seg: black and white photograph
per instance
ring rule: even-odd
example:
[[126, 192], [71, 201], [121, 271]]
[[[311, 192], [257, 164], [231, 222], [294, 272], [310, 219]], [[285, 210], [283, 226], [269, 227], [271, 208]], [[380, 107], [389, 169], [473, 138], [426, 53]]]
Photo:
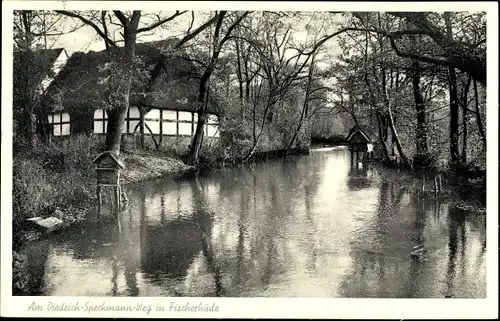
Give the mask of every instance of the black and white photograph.
[[298, 2], [169, 2], [3, 1], [2, 110], [2, 316], [173, 317], [381, 317], [498, 317], [498, 46], [498, 3], [450, 3], [433, 8], [431, 2], [383, 3], [376, 4], [319, 2], [314, 5]]

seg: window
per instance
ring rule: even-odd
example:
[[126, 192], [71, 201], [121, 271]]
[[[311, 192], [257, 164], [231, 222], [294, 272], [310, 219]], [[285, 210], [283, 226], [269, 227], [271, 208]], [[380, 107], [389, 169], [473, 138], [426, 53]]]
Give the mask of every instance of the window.
[[192, 127], [191, 123], [179, 123], [179, 135], [184, 136], [191, 136], [192, 132]]
[[[150, 129], [153, 134], [160, 134], [160, 110], [158, 109], [151, 109], [145, 116], [145, 123]], [[145, 129], [146, 133], [147, 129]]]
[[101, 134], [102, 134], [106, 133], [107, 129], [107, 113], [105, 110], [101, 109], [97, 109], [94, 113], [94, 133]]
[[191, 122], [193, 117], [191, 112], [178, 111], [180, 112], [178, 112], [179, 118], [178, 116], [179, 121], [186, 121]]
[[53, 127], [53, 135], [56, 136], [63, 136], [70, 135], [70, 117], [68, 113], [54, 113], [48, 116], [48, 121]]
[[141, 131], [140, 130], [138, 126], [140, 121], [140, 113], [138, 107], [132, 106], [133, 107], [129, 107], [126, 118], [126, 121], [123, 127], [122, 133], [126, 133], [133, 134], [137, 127], [137, 131]]

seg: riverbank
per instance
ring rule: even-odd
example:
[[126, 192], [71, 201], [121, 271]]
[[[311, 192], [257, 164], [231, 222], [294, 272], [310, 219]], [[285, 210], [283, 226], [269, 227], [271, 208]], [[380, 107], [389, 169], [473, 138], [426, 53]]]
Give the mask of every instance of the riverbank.
[[[13, 201], [13, 238], [14, 248], [18, 248], [28, 242], [43, 236], [42, 232], [34, 230], [25, 220], [32, 217], [55, 217], [63, 221], [62, 228], [85, 222], [89, 213], [93, 211], [96, 203], [95, 186], [95, 169], [91, 161], [98, 153], [100, 147], [88, 139], [81, 141], [73, 141], [59, 150], [35, 149], [29, 153], [18, 155], [14, 160]], [[189, 175], [199, 172], [203, 173], [225, 167], [237, 166], [243, 162], [240, 158], [227, 161], [213, 155], [209, 158], [201, 157], [200, 162], [196, 167], [186, 165], [179, 156], [165, 151], [126, 150], [121, 154], [126, 166], [122, 173], [122, 185], [134, 184], [149, 180]], [[468, 200], [478, 201], [477, 207], [485, 206], [485, 179], [480, 177], [469, 179], [456, 177], [447, 172], [442, 172], [444, 190], [439, 197], [455, 196]], [[282, 149], [265, 152], [256, 152], [249, 162], [257, 162], [299, 154], [309, 154], [309, 149]], [[421, 188], [421, 177], [412, 170], [390, 169], [383, 163], [374, 161], [390, 171], [389, 175], [398, 180], [404, 179], [416, 189]], [[341, 142], [323, 141], [315, 140], [311, 146], [312, 149], [319, 147], [345, 145]], [[113, 197], [110, 189], [105, 189], [103, 197], [104, 202], [109, 202]], [[432, 188], [431, 177], [427, 177], [427, 194]]]
[[[110, 218], [109, 225], [89, 220], [82, 225], [23, 247], [20, 253], [28, 263], [25, 271], [30, 279], [24, 295], [72, 296], [79, 295], [106, 296], [112, 292], [119, 296], [207, 296], [212, 295], [233, 296], [258, 295], [332, 295], [332, 288], [326, 285], [319, 294], [316, 289], [323, 284], [341, 284], [343, 280], [352, 285], [352, 292], [347, 293], [342, 285], [333, 295], [373, 297], [377, 294], [362, 286], [377, 278], [381, 266], [373, 266], [374, 254], [394, 278], [383, 280], [379, 296], [412, 297], [414, 292], [401, 292], [402, 287], [412, 275], [408, 271], [418, 273], [420, 269], [439, 272], [415, 283], [425, 282], [418, 294], [433, 297], [456, 296], [484, 296], [476, 284], [484, 274], [476, 274], [476, 264], [466, 273], [469, 277], [467, 285], [461, 275], [455, 276], [461, 286], [451, 289], [441, 281], [447, 278], [448, 255], [460, 264], [463, 258], [456, 252], [465, 246], [465, 253], [475, 259], [484, 254], [485, 216], [465, 211], [456, 211], [449, 200], [434, 201], [433, 195], [422, 196], [405, 184], [417, 183], [409, 174], [382, 167], [370, 171], [366, 177], [349, 172], [349, 152], [343, 147], [314, 152], [307, 156], [292, 156], [215, 171], [199, 178], [164, 179], [148, 181], [130, 185], [126, 188], [130, 202], [120, 221], [120, 229]], [[357, 271], [342, 269], [336, 275], [312, 273], [321, 269], [331, 269], [331, 262], [353, 262]], [[324, 258], [322, 266], [308, 264], [315, 254], [310, 247], [312, 243], [320, 245]], [[279, 293], [261, 282], [261, 273], [273, 273], [274, 279], [283, 281], [271, 284], [281, 288]], [[277, 246], [286, 251], [278, 255], [267, 251], [259, 255], [259, 249]], [[228, 280], [240, 281], [217, 283], [217, 269], [227, 272]], [[411, 254], [417, 245], [424, 249], [422, 257], [414, 258]], [[241, 246], [257, 255], [241, 258]], [[97, 275], [107, 282], [85, 282], [89, 277]], [[240, 273], [233, 264], [239, 260], [247, 267]], [[241, 275], [248, 277], [242, 281], [252, 283], [243, 290], [235, 283], [242, 284]], [[184, 287], [185, 280], [193, 281], [193, 287]], [[312, 287], [296, 287], [311, 281]], [[279, 260], [269, 266], [269, 257]], [[194, 270], [199, 261], [206, 264]], [[104, 214], [108, 215], [110, 209], [107, 205]], [[310, 273], [319, 277], [312, 281]]]
[[[27, 243], [38, 239], [47, 233], [36, 229], [27, 219], [34, 217], [54, 217], [63, 221], [58, 232], [86, 222], [91, 212], [95, 211], [96, 198], [95, 191], [96, 172], [91, 160], [98, 154], [99, 147], [90, 141], [74, 142], [53, 150], [35, 148], [32, 152], [19, 155], [14, 158], [13, 201], [13, 248], [18, 249]], [[226, 162], [219, 158], [211, 159], [201, 158], [197, 167], [186, 165], [182, 160], [171, 153], [163, 151], [131, 150], [125, 150], [121, 155], [126, 168], [121, 172], [121, 185], [125, 186], [155, 179], [179, 177], [201, 172], [207, 172], [219, 168], [235, 166], [243, 162], [239, 158]], [[309, 149], [284, 149], [265, 152], [256, 152], [249, 162], [256, 162], [298, 154], [309, 154]], [[110, 189], [103, 189], [103, 202], [111, 202], [113, 196]], [[110, 218], [102, 217], [98, 220], [105, 220]]]
[[[407, 186], [419, 191], [424, 195], [440, 198], [452, 198], [458, 207], [468, 207], [472, 211], [484, 214], [486, 205], [486, 172], [453, 171], [449, 169], [433, 170], [423, 170], [417, 171], [411, 168], [402, 168], [392, 164], [389, 165], [382, 161], [376, 159], [372, 161], [372, 165], [389, 173], [388, 176], [397, 181], [403, 182]], [[435, 178], [440, 179], [441, 191], [435, 193]]]
[[[60, 230], [85, 221], [89, 213], [94, 210], [96, 200], [95, 191], [95, 170], [92, 165], [80, 166], [77, 170], [70, 165], [64, 165], [61, 171], [57, 173], [43, 165], [49, 161], [45, 158], [31, 158], [24, 157], [14, 160], [14, 195], [19, 195], [13, 199], [13, 245], [15, 250], [28, 242], [41, 238], [45, 233], [36, 229], [25, 221], [31, 217], [55, 217], [63, 221]], [[195, 167], [186, 165], [179, 159], [152, 152], [143, 151], [136, 153], [122, 153], [122, 157], [126, 166], [121, 175], [121, 182], [122, 186], [158, 178], [182, 176], [194, 171]], [[111, 200], [111, 191], [104, 191], [103, 196], [105, 202]], [[73, 165], [74, 160], [64, 157], [65, 162]], [[90, 163], [91, 157], [87, 157], [85, 162]]]

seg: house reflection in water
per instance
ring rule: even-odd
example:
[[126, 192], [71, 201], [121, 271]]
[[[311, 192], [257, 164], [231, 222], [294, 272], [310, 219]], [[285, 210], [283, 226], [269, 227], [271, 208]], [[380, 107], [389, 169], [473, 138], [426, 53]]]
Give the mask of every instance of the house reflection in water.
[[365, 167], [351, 167], [348, 172], [347, 183], [349, 190], [357, 190], [370, 187], [372, 183], [374, 176], [374, 169], [369, 166]]

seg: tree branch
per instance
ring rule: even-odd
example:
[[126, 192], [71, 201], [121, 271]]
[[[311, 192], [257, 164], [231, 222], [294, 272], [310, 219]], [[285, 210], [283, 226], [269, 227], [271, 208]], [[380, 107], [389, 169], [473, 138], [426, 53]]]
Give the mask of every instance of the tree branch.
[[180, 12], [177, 9], [176, 13], [169, 17], [158, 21], [159, 22], [154, 23], [149, 26], [141, 28], [140, 27], [137, 31], [138, 34], [142, 32], [150, 31], [170, 21], [183, 14], [187, 12], [187, 10]]
[[442, 60], [425, 56], [418, 55], [400, 51], [395, 42], [395, 41], [394, 37], [390, 36], [389, 38], [390, 40], [391, 46], [399, 57], [414, 59], [424, 62], [436, 64], [446, 66], [450, 65], [450, 62], [447, 60]]
[[194, 15], [194, 11], [191, 11], [191, 21], [189, 27], [187, 31], [187, 34], [189, 34], [192, 29], [194, 23], [195, 17]]
[[231, 35], [232, 32], [235, 28], [251, 11], [245, 11], [228, 29], [225, 35], [221, 41], [220, 40], [219, 50], [220, 50], [223, 44], [228, 40]]
[[107, 36], [106, 35], [97, 25], [90, 20], [78, 14], [74, 13], [70, 11], [62, 10], [56, 10], [55, 12], [71, 17], [76, 18], [80, 20], [87, 25], [93, 28], [105, 42], [109, 45], [113, 47], [117, 47], [116, 43]]
[[196, 29], [191, 33], [184, 36], [174, 47], [175, 49], [179, 48], [189, 41], [194, 38], [200, 33], [216, 21], [219, 15], [215, 15], [215, 16]]
[[120, 10], [115, 10], [113, 11], [115, 15], [119, 20], [123, 27], [126, 29], [128, 26], [129, 21], [128, 20]]
[[175, 56], [186, 61], [193, 62], [194, 62], [204, 67], [204, 68], [208, 68], [208, 66], [203, 62], [197, 59], [192, 58], [180, 55], [177, 55]]

